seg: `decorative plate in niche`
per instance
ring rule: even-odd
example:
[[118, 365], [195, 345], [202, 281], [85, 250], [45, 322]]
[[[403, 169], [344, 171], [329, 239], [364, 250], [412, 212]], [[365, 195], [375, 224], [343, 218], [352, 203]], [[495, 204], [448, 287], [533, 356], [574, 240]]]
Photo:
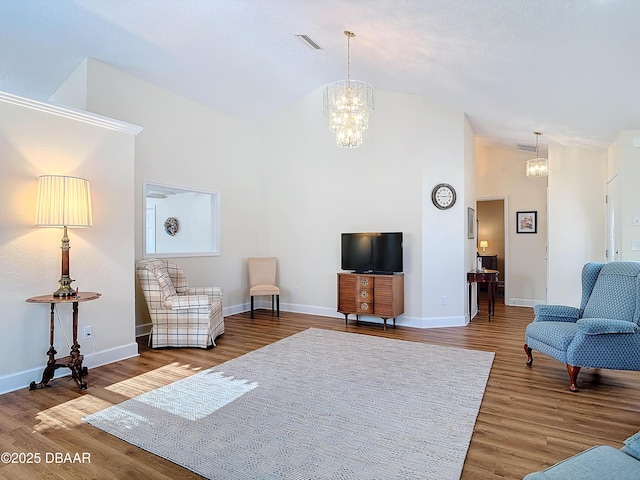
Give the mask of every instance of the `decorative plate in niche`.
[[168, 235], [173, 236], [175, 236], [179, 229], [179, 223], [177, 218], [173, 217], [169, 217], [165, 220], [164, 225], [165, 231]]

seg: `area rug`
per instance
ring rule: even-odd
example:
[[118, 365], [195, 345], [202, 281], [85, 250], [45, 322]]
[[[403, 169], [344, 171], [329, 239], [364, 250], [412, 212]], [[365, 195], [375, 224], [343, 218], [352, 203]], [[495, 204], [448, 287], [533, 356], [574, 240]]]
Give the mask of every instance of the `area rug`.
[[493, 360], [494, 353], [436, 346], [414, 342], [312, 328], [206, 370], [85, 417], [85, 421], [104, 431], [210, 479], [459, 479]]

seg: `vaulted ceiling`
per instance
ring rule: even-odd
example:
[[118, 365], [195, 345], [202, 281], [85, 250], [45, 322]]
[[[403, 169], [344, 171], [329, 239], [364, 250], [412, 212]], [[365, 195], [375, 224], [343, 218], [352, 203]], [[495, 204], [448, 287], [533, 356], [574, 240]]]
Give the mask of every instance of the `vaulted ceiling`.
[[[343, 30], [354, 31], [357, 36], [351, 40], [351, 78], [369, 81], [376, 89], [420, 95], [465, 112], [481, 141], [511, 145], [534, 142], [533, 130], [545, 132], [540, 142], [606, 148], [621, 130], [640, 129], [640, 62], [636, 49], [640, 43], [640, 2], [636, 0], [54, 0], [0, 0], [0, 90], [46, 102], [85, 57], [92, 57], [149, 82], [232, 115], [260, 123], [325, 84], [347, 77], [347, 43]], [[322, 48], [315, 51], [297, 37], [300, 33], [308, 36]], [[318, 112], [322, 116], [322, 99], [318, 98]]]

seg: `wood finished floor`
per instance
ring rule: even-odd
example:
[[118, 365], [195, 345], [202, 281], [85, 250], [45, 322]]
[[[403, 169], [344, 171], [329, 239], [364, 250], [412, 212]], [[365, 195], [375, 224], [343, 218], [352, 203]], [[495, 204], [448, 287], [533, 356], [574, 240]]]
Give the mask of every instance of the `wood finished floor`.
[[[344, 320], [283, 312], [278, 320], [268, 311], [258, 311], [253, 321], [246, 313], [225, 318], [226, 332], [212, 350], [186, 349], [150, 350], [140, 338], [140, 356], [94, 369], [89, 362], [88, 390], [81, 392], [66, 378], [52, 381], [50, 388], [34, 391], [25, 389], [0, 396], [0, 452], [41, 453], [41, 464], [0, 464], [0, 479], [199, 479], [198, 475], [135, 447], [81, 422], [83, 416], [220, 363], [311, 327], [495, 352], [495, 357], [461, 479], [520, 479], [527, 473], [545, 467], [595, 444], [605, 444], [620, 448], [624, 439], [640, 430], [640, 372], [583, 370], [578, 377], [580, 393], [569, 393], [566, 366], [534, 352], [534, 368], [526, 368], [523, 347], [524, 329], [533, 316], [531, 309], [497, 304], [495, 318], [488, 324], [485, 305], [469, 326], [441, 329], [391, 328], [384, 332], [381, 325], [351, 322], [346, 327]], [[90, 464], [46, 464], [46, 453], [90, 453]]]

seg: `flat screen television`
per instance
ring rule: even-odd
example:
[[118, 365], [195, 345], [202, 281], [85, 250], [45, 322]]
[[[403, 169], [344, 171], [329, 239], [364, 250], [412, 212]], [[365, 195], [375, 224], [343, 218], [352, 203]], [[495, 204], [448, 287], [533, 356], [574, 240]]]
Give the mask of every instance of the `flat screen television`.
[[341, 240], [341, 270], [353, 271], [359, 273], [391, 274], [403, 271], [403, 232], [377, 232], [375, 233], [343, 233]]

